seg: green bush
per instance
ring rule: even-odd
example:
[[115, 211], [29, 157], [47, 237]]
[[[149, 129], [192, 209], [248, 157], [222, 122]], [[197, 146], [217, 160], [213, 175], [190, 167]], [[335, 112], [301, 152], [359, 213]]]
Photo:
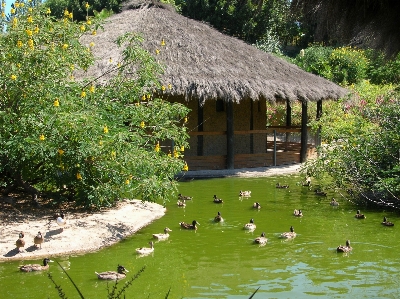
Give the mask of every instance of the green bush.
[[[61, 20], [53, 18], [50, 10], [41, 5], [37, 6], [31, 2], [20, 2], [8, 19], [1, 17], [0, 21], [7, 31], [0, 35], [0, 81], [2, 85], [0, 96], [0, 170], [3, 193], [8, 194], [12, 189], [21, 188], [34, 196], [45, 195], [57, 201], [74, 200], [79, 204], [87, 207], [109, 205], [122, 198], [140, 198], [144, 200], [167, 199], [171, 192], [176, 192], [175, 174], [186, 168], [181, 149], [187, 146], [187, 136], [184, 118], [189, 111], [184, 105], [170, 103], [152, 96], [151, 91], [156, 90], [160, 93], [172, 86], [165, 81], [164, 86], [156, 80], [161, 68], [150, 54], [141, 47], [142, 38], [132, 33], [118, 38], [117, 43], [125, 48], [122, 61], [109, 61], [114, 68], [114, 77], [107, 83], [101, 84], [90, 78], [84, 81], [75, 80], [74, 75], [77, 70], [85, 71], [95, 62], [91, 50], [94, 44], [81, 45], [78, 38], [83, 34], [96, 34], [96, 28], [101, 25], [95, 17], [79, 23], [72, 22], [72, 16], [67, 10]], [[173, 139], [177, 149], [172, 157], [160, 150], [159, 142]], [[135, 80], [125, 74], [135, 72]]]
[[331, 66], [329, 63], [329, 58], [333, 50], [333, 49], [329, 47], [325, 47], [318, 45], [314, 45], [312, 46], [300, 51], [299, 55], [296, 56], [294, 63], [304, 70], [313, 74], [318, 75], [327, 79], [331, 79], [332, 75]]

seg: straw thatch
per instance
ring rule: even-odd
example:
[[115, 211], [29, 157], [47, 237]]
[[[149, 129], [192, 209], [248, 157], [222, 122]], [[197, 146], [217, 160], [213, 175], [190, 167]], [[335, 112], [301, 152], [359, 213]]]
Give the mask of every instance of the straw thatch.
[[[289, 100], [315, 101], [329, 99], [338, 99], [346, 94], [347, 90], [327, 80], [304, 71], [296, 66], [272, 55], [259, 50], [238, 39], [223, 34], [204, 23], [189, 19], [177, 13], [161, 3], [147, 2], [140, 5], [135, 0], [125, 5], [123, 11], [110, 17], [104, 27], [104, 31], [100, 31], [94, 36], [89, 35], [83, 36], [81, 41], [86, 45], [93, 41], [95, 45], [93, 52], [98, 60], [95, 66], [88, 70], [87, 76], [97, 76], [105, 72], [112, 66], [109, 61], [111, 56], [114, 63], [122, 59], [121, 52], [113, 42], [117, 37], [127, 32], [138, 32], [144, 37], [143, 47], [153, 54], [165, 67], [165, 72], [161, 76], [160, 81], [165, 85], [172, 84], [172, 88], [165, 91], [173, 96], [184, 96], [186, 100], [199, 99], [202, 104], [209, 99], [221, 99], [238, 102], [246, 97], [255, 100], [263, 98], [273, 102], [278, 99]], [[166, 46], [161, 46], [161, 39], [165, 40]], [[156, 55], [156, 49], [160, 49], [160, 54]]]

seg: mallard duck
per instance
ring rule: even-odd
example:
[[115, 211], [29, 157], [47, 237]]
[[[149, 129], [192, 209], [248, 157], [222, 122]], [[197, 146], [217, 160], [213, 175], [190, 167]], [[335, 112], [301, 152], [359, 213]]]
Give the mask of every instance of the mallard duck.
[[99, 273], [95, 272], [96, 276], [97, 274], [98, 279], [107, 280], [117, 280], [124, 279], [126, 276], [126, 272], [129, 272], [124, 266], [120, 265], [118, 265], [117, 270], [117, 272], [113, 271], [108, 271]]
[[178, 207], [185, 207], [186, 205], [185, 200], [181, 201], [179, 199], [177, 203]]
[[367, 217], [365, 215], [360, 213], [360, 210], [357, 210], [357, 214], [356, 212], [355, 218], [360, 219], [364, 219]]
[[294, 229], [292, 225], [290, 228], [290, 232], [285, 232], [280, 235], [281, 238], [284, 238], [289, 239], [297, 237], [296, 236], [296, 232], [295, 234]]
[[387, 219], [385, 216], [383, 219], [382, 225], [389, 226], [394, 226], [394, 223], [387, 221]]
[[146, 247], [138, 248], [136, 249], [136, 253], [143, 255], [149, 254], [153, 252], [154, 252], [154, 242], [152, 241], [149, 242], [150, 246], [151, 247]]
[[254, 203], [253, 204], [253, 208], [260, 209], [261, 209], [261, 205], [257, 202], [256, 202]]
[[219, 211], [215, 217], [214, 216], [214, 221], [217, 222], [223, 222], [224, 221], [222, 217], [220, 212]]
[[194, 221], [193, 219], [192, 224], [187, 223], [183, 222], [181, 222], [178, 224], [182, 227], [180, 228], [186, 229], [197, 230], [197, 226], [195, 225], [200, 225], [195, 219]]
[[252, 219], [254, 218], [250, 219], [250, 222], [245, 224], [244, 227], [244, 229], [249, 230], [254, 230], [256, 229], [256, 225], [254, 223], [254, 219]]
[[178, 194], [178, 200], [184, 201], [185, 200], [191, 200], [194, 198], [190, 196], [185, 196], [181, 194]]
[[346, 244], [345, 246], [341, 245], [340, 244], [337, 248], [337, 252], [346, 252], [344, 253], [351, 251], [352, 249], [352, 247], [350, 245], [350, 241], [348, 240], [347, 239]]
[[19, 267], [20, 271], [25, 272], [41, 271], [49, 269], [49, 262], [53, 262], [50, 259], [46, 258], [44, 258], [43, 261], [43, 265], [37, 264], [31, 264], [23, 265]]
[[251, 197], [251, 191], [244, 191], [240, 190], [239, 195], [241, 197]]
[[262, 245], [266, 244], [268, 239], [265, 236], [265, 232], [262, 232], [261, 236], [256, 238], [254, 241], [256, 243]]
[[65, 215], [62, 211], [59, 216], [60, 217], [57, 217], [56, 221], [57, 223], [61, 228], [63, 231], [65, 224], [66, 226], [67, 219], [66, 221]]
[[276, 185], [276, 188], [279, 188], [284, 189], [289, 188], [289, 185], [282, 185], [278, 182]]
[[330, 203], [331, 206], [339, 206], [339, 202], [337, 202], [335, 198], [332, 198], [331, 202]]
[[327, 196], [327, 193], [318, 189], [314, 191], [316, 195], [321, 196]]
[[19, 233], [19, 237], [16, 242], [16, 246], [18, 251], [21, 252], [21, 247], [22, 249], [25, 245], [24, 234], [25, 233], [21, 232]]
[[39, 244], [40, 247], [39, 247], [41, 250], [41, 245], [44, 241], [44, 239], [41, 233], [42, 232], [38, 232], [38, 233], [34, 238], [34, 244], [36, 248]]
[[294, 216], [298, 217], [302, 217], [303, 215], [301, 210], [299, 210], [295, 209], [293, 213], [294, 215]]
[[216, 195], [214, 195], [213, 200], [214, 203], [223, 203], [223, 200], [219, 198], [218, 199]]
[[153, 238], [160, 240], [166, 240], [169, 236], [169, 232], [173, 231], [167, 227], [164, 228], [164, 233], [154, 234], [153, 233]]

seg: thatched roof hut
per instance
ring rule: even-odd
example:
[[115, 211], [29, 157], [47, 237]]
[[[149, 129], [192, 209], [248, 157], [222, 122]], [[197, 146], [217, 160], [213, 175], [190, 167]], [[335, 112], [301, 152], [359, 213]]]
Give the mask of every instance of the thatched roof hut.
[[[190, 119], [198, 123], [193, 123], [193, 127], [198, 127], [198, 131], [208, 131], [203, 125], [204, 119], [215, 119], [214, 114], [203, 116], [207, 111], [206, 103], [210, 100], [224, 102], [226, 114], [220, 125], [210, 122], [211, 131], [225, 131], [227, 142], [223, 147], [222, 151], [226, 156], [228, 168], [233, 168], [233, 135], [233, 128], [244, 130], [265, 129], [265, 106], [258, 104], [259, 116], [253, 114], [254, 107], [252, 101], [294, 101], [299, 100], [305, 103], [312, 101], [318, 102], [323, 100], [340, 98], [346, 94], [347, 90], [323, 78], [306, 72], [284, 60], [262, 51], [236, 38], [222, 34], [205, 23], [190, 19], [176, 13], [173, 8], [159, 2], [134, 0], [126, 3], [121, 13], [116, 14], [108, 18], [103, 31], [98, 31], [97, 35], [83, 36], [81, 40], [83, 44], [96, 43], [93, 52], [97, 59], [96, 65], [88, 70], [87, 76], [99, 76], [116, 65], [110, 65], [109, 60], [118, 61], [122, 59], [121, 51], [114, 42], [117, 37], [127, 32], [137, 32], [144, 37], [143, 47], [155, 56], [159, 62], [165, 66], [165, 71], [159, 80], [166, 85], [171, 84], [173, 88], [165, 90], [164, 94], [168, 95], [168, 99], [179, 99], [193, 110], [193, 114]], [[252, 123], [242, 127], [231, 119], [236, 116], [232, 104], [242, 104], [245, 100], [250, 109], [239, 108], [243, 114], [236, 118], [251, 119]], [[192, 154], [198, 156], [207, 155], [207, 151], [193, 141], [191, 146], [193, 150]], [[160, 45], [163, 39], [166, 46]], [[210, 150], [209, 155], [217, 154]], [[201, 143], [206, 142], [201, 137]], [[105, 75], [102, 79], [108, 80]]]
[[[272, 55], [259, 50], [254, 47], [236, 38], [225, 35], [221, 33], [204, 23], [184, 17], [175, 12], [168, 6], [160, 3], [131, 1], [126, 4], [122, 12], [110, 17], [104, 27], [104, 32], [100, 32], [95, 36], [86, 36], [81, 39], [86, 44], [93, 40], [97, 46], [94, 50], [95, 55], [100, 59], [96, 68], [92, 68], [89, 73], [93, 75], [103, 72], [110, 67], [109, 60], [111, 56], [114, 62], [122, 59], [113, 41], [119, 36], [129, 31], [141, 33], [144, 38], [144, 48], [155, 54], [156, 49], [161, 50], [157, 58], [167, 67], [160, 81], [170, 83], [173, 87], [170, 91], [172, 95], [184, 95], [187, 100], [200, 98], [202, 102], [211, 99], [221, 99], [238, 102], [246, 97], [256, 100], [262, 97], [271, 101], [278, 99], [300, 100], [315, 101], [329, 99], [338, 99], [345, 94], [346, 90], [329, 81], [299, 69], [298, 67]], [[159, 45], [163, 38], [166, 46]]]

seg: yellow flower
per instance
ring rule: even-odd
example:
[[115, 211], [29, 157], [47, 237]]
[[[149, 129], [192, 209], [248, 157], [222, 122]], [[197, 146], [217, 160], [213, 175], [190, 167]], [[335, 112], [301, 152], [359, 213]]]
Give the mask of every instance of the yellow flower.
[[146, 97], [144, 94], [142, 97], [142, 101], [145, 101]]
[[147, 99], [150, 99], [151, 97], [151, 95], [149, 94], [147, 94]]
[[18, 40], [17, 44], [17, 48], [18, 46], [19, 48], [23, 46], [23, 45], [22, 41]]
[[1, 13], [1, 17], [5, 18], [3, 17], [5, 17], [5, 13], [3, 12]]
[[89, 25], [91, 25], [91, 20], [89, 18], [87, 21], [88, 26]]
[[171, 152], [169, 150], [168, 157], [171, 157]]
[[15, 2], [14, 6], [17, 8], [21, 7], [20, 6], [19, 2]]
[[170, 84], [168, 84], [168, 89], [172, 89], [172, 85]]
[[95, 88], [92, 84], [89, 88], [89, 90], [92, 94], [93, 93], [95, 92]]
[[158, 55], [160, 53], [159, 49], [156, 49], [156, 54]]
[[33, 10], [30, 6], [28, 9], [28, 12], [32, 12]]
[[64, 16], [67, 17], [69, 16], [69, 12], [66, 8], [64, 11]]
[[116, 157], [116, 153], [117, 152], [113, 151], [111, 153], [112, 158], [115, 158]]
[[94, 47], [95, 43], [93, 42], [92, 41], [89, 45], [89, 47]]
[[165, 88], [166, 89], [164, 85], [163, 84], [161, 88], [163, 92], [164, 90], [165, 92]]
[[28, 16], [27, 21], [28, 23], [32, 23], [33, 21], [33, 20], [32, 16]]
[[109, 131], [108, 127], [106, 126], [104, 126], [103, 131], [106, 135]]
[[188, 171], [188, 166], [185, 162], [184, 168], [183, 166], [183, 171]]
[[165, 46], [165, 42], [164, 39], [162, 39], [161, 44], [161, 46]]
[[173, 153], [175, 158], [177, 158], [179, 156], [177, 151], [175, 149]]
[[72, 63], [70, 66], [71, 71], [72, 70], [74, 70], [74, 65]]
[[99, 145], [103, 145], [103, 143], [100, 139], [99, 144]]
[[112, 58], [110, 56], [109, 61], [111, 64], [112, 62]]
[[81, 98], [87, 97], [86, 96], [86, 92], [82, 90], [81, 94]]
[[15, 14], [15, 9], [13, 8], [10, 10], [11, 14]]
[[39, 28], [36, 24], [35, 30], [34, 28], [34, 33], [37, 34], [39, 33]]
[[84, 32], [86, 28], [85, 25], [81, 25], [80, 27], [80, 31]]
[[32, 31], [28, 29], [25, 31], [28, 36], [32, 36]]
[[57, 99], [55, 99], [54, 104], [53, 103], [54, 107], [59, 107], [60, 105], [59, 100]]
[[181, 152], [184, 152], [184, 146], [182, 145], [180, 149]]
[[128, 179], [126, 179], [125, 184], [127, 184], [127, 186], [130, 182], [130, 180]]
[[188, 121], [188, 117], [185, 117], [184, 119], [184, 123], [187, 123]]
[[76, 174], [76, 178], [79, 180], [83, 179], [82, 178], [81, 174], [79, 172]]
[[24, 7], [24, 3], [20, 3], [20, 5], [19, 3], [20, 7]]
[[17, 78], [17, 76], [13, 74], [12, 73], [11, 78], [12, 80], [16, 80]]
[[142, 128], [146, 127], [145, 126], [145, 125], [144, 121], [141, 121], [140, 126]]
[[73, 13], [71, 13], [73, 12], [69, 13], [68, 17], [71, 19], [73, 18]]
[[63, 155], [64, 154], [64, 150], [60, 149], [59, 148], [58, 153], [59, 155]]
[[68, 44], [63, 44], [62, 47], [63, 49], [67, 49], [68, 48]]
[[39, 138], [41, 141], [45, 140], [45, 137], [42, 133]]
[[89, 6], [88, 2], [86, 2], [85, 7], [87, 10], [89, 7]]
[[28, 43], [29, 48], [33, 49], [34, 47], [34, 43], [32, 39], [30, 39], [29, 38]]
[[96, 35], [97, 34], [96, 30], [93, 30], [92, 33], [92, 35]]
[[5, 6], [6, 8], [6, 3], [4, 1], [1, 6], [4, 8]]
[[160, 151], [160, 146], [158, 142], [155, 147], [155, 151], [158, 152]]
[[46, 11], [46, 14], [51, 14], [51, 11], [49, 7]]

